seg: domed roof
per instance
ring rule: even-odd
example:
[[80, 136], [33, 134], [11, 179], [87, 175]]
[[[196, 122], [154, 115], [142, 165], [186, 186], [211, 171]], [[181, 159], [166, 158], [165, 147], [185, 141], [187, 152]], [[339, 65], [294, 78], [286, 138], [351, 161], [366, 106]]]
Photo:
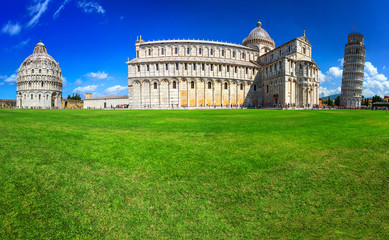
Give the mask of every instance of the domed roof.
[[41, 42], [40, 42], [35, 46], [33, 54], [26, 58], [21, 65], [19, 71], [23, 70], [23, 69], [32, 64], [39, 64], [41, 68], [47, 68], [51, 69], [54, 68], [59, 67], [58, 63], [48, 54], [45, 45]]
[[245, 38], [242, 43], [246, 46], [250, 45], [250, 43], [259, 42], [264, 42], [269, 44], [273, 46], [273, 47], [275, 46], [274, 41], [267, 32], [267, 31], [262, 28], [262, 23], [258, 19], [257, 27], [252, 30], [248, 36], [248, 37]]

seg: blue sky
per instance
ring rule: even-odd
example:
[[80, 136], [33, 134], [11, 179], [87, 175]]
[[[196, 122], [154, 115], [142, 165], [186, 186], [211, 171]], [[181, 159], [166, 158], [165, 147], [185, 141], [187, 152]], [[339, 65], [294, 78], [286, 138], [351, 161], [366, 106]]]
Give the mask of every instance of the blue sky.
[[16, 99], [16, 73], [23, 60], [32, 54], [35, 45], [41, 40], [46, 45], [48, 52], [59, 63], [66, 81], [63, 90], [63, 97], [73, 93], [92, 92], [96, 95], [116, 95], [127, 94], [127, 58], [135, 58], [135, 40], [140, 34], [144, 40], [173, 39], [206, 39], [237, 43], [241, 42], [255, 26], [258, 18], [261, 18], [262, 26], [275, 41], [277, 46], [302, 35], [305, 27], [307, 36], [313, 47], [313, 58], [321, 69], [321, 95], [335, 94], [340, 92], [342, 68], [341, 64], [348, 33], [352, 32], [355, 25], [356, 31], [365, 34], [365, 45], [367, 49], [366, 60], [364, 90], [364, 96], [381, 95], [389, 95], [389, 69], [387, 39], [389, 39], [389, 1], [340, 1], [227, 1], [155, 1], [151, 0], [135, 1], [113, 0], [0, 0], [0, 99]]

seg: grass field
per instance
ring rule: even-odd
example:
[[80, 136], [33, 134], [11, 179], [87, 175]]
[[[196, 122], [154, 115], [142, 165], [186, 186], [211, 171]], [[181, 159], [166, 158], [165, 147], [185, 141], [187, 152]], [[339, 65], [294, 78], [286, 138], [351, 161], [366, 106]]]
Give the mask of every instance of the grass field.
[[143, 238], [248, 239], [278, 238], [295, 239], [351, 239], [358, 238], [389, 239], [389, 111], [296, 111], [252, 110], [134, 111], [42, 110], [0, 110], [0, 239], [65, 239], [69, 238], [88, 239], [139, 239]]

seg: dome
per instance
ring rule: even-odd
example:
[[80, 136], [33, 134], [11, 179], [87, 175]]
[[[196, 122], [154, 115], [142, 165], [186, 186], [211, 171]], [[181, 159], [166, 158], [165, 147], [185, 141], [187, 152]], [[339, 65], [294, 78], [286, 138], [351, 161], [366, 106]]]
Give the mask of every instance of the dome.
[[59, 65], [47, 52], [45, 45], [41, 42], [40, 42], [35, 46], [33, 54], [26, 58], [21, 65], [18, 71], [22, 71], [26, 68], [31, 65], [34, 65], [33, 69], [34, 68], [38, 68], [38, 64], [40, 69], [41, 68], [54, 69], [59, 70]]
[[258, 19], [257, 27], [251, 31], [249, 35], [244, 39], [242, 43], [244, 46], [253, 47], [260, 47], [257, 45], [268, 45], [271, 49], [275, 47], [275, 45], [274, 41], [267, 32], [267, 31], [262, 28], [262, 23]]
[[18, 70], [17, 79], [17, 107], [28, 108], [61, 108], [62, 90], [63, 82], [62, 73], [58, 63], [48, 54], [45, 45], [40, 41], [35, 47], [33, 53], [25, 59]]

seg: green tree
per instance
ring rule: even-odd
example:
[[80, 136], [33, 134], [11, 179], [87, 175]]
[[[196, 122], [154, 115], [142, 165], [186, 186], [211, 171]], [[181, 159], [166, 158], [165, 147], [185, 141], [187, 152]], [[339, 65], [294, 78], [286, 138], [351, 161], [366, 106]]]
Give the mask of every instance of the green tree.
[[76, 93], [76, 95], [74, 95], [74, 92], [72, 96], [68, 95], [68, 98], [67, 99], [77, 100], [81, 100], [81, 95]]
[[333, 106], [334, 104], [333, 100], [329, 97], [328, 96], [327, 102], [328, 106]]
[[340, 106], [340, 96], [339, 96], [335, 98], [335, 104], [336, 106]]
[[376, 95], [372, 97], [372, 101], [373, 103], [376, 102], [381, 102], [382, 100], [382, 98], [380, 96]]

